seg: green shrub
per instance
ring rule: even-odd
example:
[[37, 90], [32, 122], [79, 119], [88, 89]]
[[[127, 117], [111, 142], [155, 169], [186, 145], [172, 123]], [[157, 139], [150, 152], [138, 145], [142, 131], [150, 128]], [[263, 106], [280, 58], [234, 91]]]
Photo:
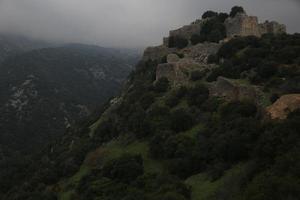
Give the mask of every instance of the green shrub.
[[218, 16], [218, 20], [223, 23], [225, 22], [225, 20], [230, 16], [226, 13], [219, 13]]
[[230, 17], [234, 17], [239, 13], [245, 13], [244, 8], [239, 6], [235, 6], [231, 9], [230, 16]]
[[165, 77], [163, 77], [158, 80], [157, 81], [154, 86], [154, 90], [157, 92], [162, 93], [166, 92], [169, 89], [170, 85], [169, 80]]
[[200, 35], [202, 39], [203, 37], [205, 41], [214, 42], [218, 42], [226, 37], [226, 30], [225, 25], [216, 18], [213, 18], [205, 22], [201, 30]]
[[213, 54], [211, 55], [209, 55], [207, 61], [208, 64], [219, 63], [219, 57], [217, 55]]
[[257, 112], [257, 108], [255, 104], [251, 102], [247, 102], [231, 102], [223, 105], [220, 109], [220, 113], [222, 116], [223, 117], [229, 119], [227, 118], [231, 116], [236, 117], [238, 116], [243, 117], [255, 117], [255, 116]]
[[204, 101], [205, 102], [208, 99], [209, 95], [209, 91], [207, 87], [205, 85], [201, 84], [197, 84], [197, 85], [193, 87], [188, 90], [187, 95], [188, 104], [191, 106], [196, 106], [200, 107]]
[[184, 86], [179, 86], [181, 87], [177, 88], [173, 91], [171, 93], [166, 99], [166, 105], [167, 105], [171, 107], [175, 107], [186, 94], [187, 92], [187, 88]]
[[271, 77], [277, 73], [278, 71], [277, 64], [273, 62], [262, 62], [257, 68], [257, 72], [259, 76], [260, 77], [264, 79], [270, 78]]
[[181, 108], [171, 112], [171, 116], [170, 118], [172, 131], [173, 129], [175, 132], [179, 132], [187, 130], [193, 126], [194, 122], [194, 117], [188, 110]]
[[202, 35], [194, 34], [193, 36], [192, 34], [191, 41], [192, 45], [195, 45], [199, 43], [203, 43], [204, 42], [206, 38]]
[[108, 178], [115, 179], [115, 180], [127, 183], [133, 182], [136, 178], [144, 173], [143, 164], [143, 160], [141, 156], [124, 154], [120, 158], [107, 162], [104, 166], [102, 170], [103, 176]]
[[207, 11], [202, 15], [202, 19], [210, 18], [215, 17], [219, 16], [218, 15], [218, 13], [210, 10], [211, 11]]
[[199, 71], [201, 70], [195, 70], [191, 72], [190, 76], [190, 80], [195, 81], [202, 80], [200, 79], [204, 78], [207, 73], [207, 71], [205, 70]]

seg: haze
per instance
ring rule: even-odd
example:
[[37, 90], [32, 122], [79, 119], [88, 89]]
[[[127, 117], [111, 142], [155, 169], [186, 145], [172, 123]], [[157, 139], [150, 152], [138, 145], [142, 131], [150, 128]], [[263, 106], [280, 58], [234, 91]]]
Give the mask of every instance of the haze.
[[224, 11], [229, 12], [230, 8], [235, 5], [240, 5], [244, 7], [250, 15], [258, 15], [261, 21], [266, 20], [276, 20], [287, 25], [289, 33], [300, 32], [300, 1], [296, 0], [0, 0], [0, 32], [5, 32], [24, 35], [39, 39], [49, 40], [61, 42], [77, 42], [93, 44], [110, 47], [142, 47], [161, 44], [163, 36], [168, 35], [168, 31], [189, 23], [200, 17], [204, 11], [209, 10]]

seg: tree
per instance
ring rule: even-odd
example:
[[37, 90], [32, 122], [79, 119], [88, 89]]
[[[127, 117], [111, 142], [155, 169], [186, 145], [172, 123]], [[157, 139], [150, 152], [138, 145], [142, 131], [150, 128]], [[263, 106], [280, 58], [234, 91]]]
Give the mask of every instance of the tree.
[[197, 45], [195, 44], [201, 43], [205, 41], [205, 37], [203, 37], [203, 35], [194, 34], [193, 36], [192, 34], [191, 41], [192, 45]]
[[129, 183], [135, 180], [136, 178], [144, 173], [143, 162], [143, 158], [139, 155], [132, 155], [127, 154], [123, 155], [119, 158], [108, 162], [104, 165], [103, 170], [103, 176], [109, 178], [117, 180], [122, 182]]
[[169, 80], [165, 77], [160, 78], [155, 84], [155, 88], [154, 86], [155, 91], [161, 93], [165, 92], [169, 89], [170, 83], [169, 85]]
[[202, 19], [210, 18], [215, 17], [219, 16], [218, 15], [218, 13], [210, 10], [208, 11], [207, 11], [202, 15]]
[[196, 106], [200, 107], [202, 103], [203, 103], [208, 99], [209, 95], [209, 91], [207, 87], [205, 85], [201, 84], [197, 84], [197, 85], [193, 87], [188, 91], [187, 96], [188, 104], [191, 106]]
[[176, 110], [171, 113], [171, 124], [172, 128], [175, 132], [179, 132], [187, 130], [192, 127], [192, 126], [194, 123], [194, 118], [190, 112], [188, 112], [188, 110], [181, 108]]
[[217, 19], [219, 18], [213, 18], [205, 22], [201, 30], [200, 35], [202, 38], [200, 39], [204, 38], [204, 41], [214, 42], [218, 42], [226, 37], [226, 29], [224, 24]]
[[241, 13], [245, 13], [245, 11], [243, 7], [238, 6], [234, 6], [231, 10], [230, 14], [230, 18], [231, 16], [232, 18], [236, 16], [236, 14]]

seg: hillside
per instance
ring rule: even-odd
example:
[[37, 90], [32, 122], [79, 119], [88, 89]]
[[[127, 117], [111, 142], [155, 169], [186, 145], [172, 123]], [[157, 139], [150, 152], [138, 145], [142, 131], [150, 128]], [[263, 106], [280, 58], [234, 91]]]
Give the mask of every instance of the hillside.
[[49, 42], [41, 41], [28, 38], [23, 36], [10, 34], [6, 33], [0, 33], [0, 63], [4, 61], [7, 57], [15, 55], [19, 53], [41, 48], [49, 47], [54, 45]]
[[38, 149], [64, 133], [66, 129], [78, 121], [89, 115], [94, 110], [99, 107], [110, 98], [118, 93], [126, 77], [130, 72], [135, 64], [138, 56], [130, 56], [115, 49], [108, 49], [94, 46], [75, 44], [72, 44], [61, 47], [39, 49], [19, 54], [15, 56], [11, 56], [4, 61], [0, 67], [0, 88], [1, 92], [0, 99], [0, 112], [2, 113], [0, 117], [0, 143], [3, 149], [10, 148], [25, 152], [29, 152]]
[[275, 22], [259, 23], [257, 18], [248, 16], [241, 7], [234, 7], [230, 14], [207, 11], [201, 19], [170, 33], [161, 46], [147, 48], [142, 59], [131, 74], [121, 94], [107, 104], [97, 113], [89, 117], [85, 122], [72, 127], [63, 137], [47, 147], [33, 158], [29, 157], [20, 159], [12, 158], [1, 162], [0, 167], [14, 166], [0, 175], [2, 199], [7, 200], [19, 199], [80, 200], [202, 200], [272, 200], [299, 199], [300, 195], [300, 140], [299, 136], [300, 104], [300, 34], [285, 34], [285, 26]]

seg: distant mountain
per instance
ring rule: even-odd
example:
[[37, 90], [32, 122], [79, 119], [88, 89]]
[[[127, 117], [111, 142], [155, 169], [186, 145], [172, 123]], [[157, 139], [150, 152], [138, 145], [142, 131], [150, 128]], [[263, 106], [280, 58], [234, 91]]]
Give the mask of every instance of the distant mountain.
[[[78, 44], [70, 44], [61, 47], [38, 49], [8, 57], [2, 63], [0, 67], [0, 144], [9, 148], [27, 151], [31, 151], [44, 145], [61, 134], [76, 121], [90, 114], [92, 110], [103, 103], [116, 94], [117, 94], [121, 87], [123, 82], [136, 62], [138, 56], [129, 52], [129, 54], [124, 50], [111, 49], [94, 46]], [[24, 46], [20, 44], [17, 49], [26, 49], [36, 47], [35, 43], [31, 46], [25, 42]]]
[[6, 33], [0, 33], [0, 63], [5, 60], [8, 56], [14, 55], [18, 53], [22, 53], [23, 52], [46, 47], [52, 46], [54, 45], [49, 42], [45, 42], [45, 41], [31, 39], [23, 36], [18, 35], [14, 35]]

